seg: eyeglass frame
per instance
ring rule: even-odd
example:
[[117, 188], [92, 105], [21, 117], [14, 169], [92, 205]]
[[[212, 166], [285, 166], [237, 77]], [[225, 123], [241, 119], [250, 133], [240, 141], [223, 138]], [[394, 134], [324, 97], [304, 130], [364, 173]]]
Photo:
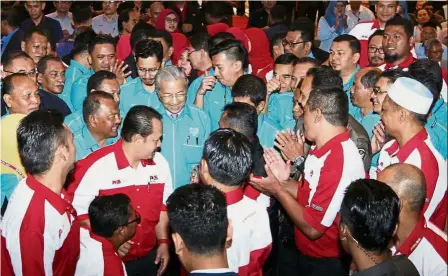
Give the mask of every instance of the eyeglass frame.
[[38, 72], [37, 69], [38, 68], [33, 68], [35, 69], [30, 70], [32, 71], [26, 72], [27, 71], [23, 72], [22, 70], [18, 72], [13, 72], [5, 70], [3, 70], [3, 72], [11, 74], [15, 74], [19, 73], [22, 74], [26, 74], [28, 76], [32, 75], [36, 76]]
[[289, 41], [285, 38], [284, 38], [281, 40], [283, 48], [284, 47], [287, 45], [288, 45], [292, 48], [294, 48], [298, 45], [302, 43], [306, 43], [310, 41], [291, 42]]
[[387, 91], [380, 91], [382, 90], [378, 87], [374, 87], [372, 90], [375, 96], [379, 95], [380, 94], [384, 94], [389, 92]]
[[[368, 46], [368, 52], [370, 53], [374, 53], [378, 52], [380, 54], [384, 54], [384, 50], [383, 47], [380, 47]], [[373, 51], [371, 51], [372, 48], [376, 49]]]
[[124, 224], [119, 227], [124, 227], [129, 225], [135, 222], [138, 224], [142, 223], [141, 222], [141, 217], [140, 213], [136, 210], [135, 211], [134, 209], [135, 213], [136, 218], [135, 219]]
[[165, 18], [165, 22], [170, 23], [179, 23], [179, 21], [177, 17], [172, 19], [167, 17]]
[[160, 98], [162, 102], [168, 103], [169, 102], [173, 99], [175, 98], [179, 100], [187, 97], [187, 93], [186, 92], [184, 93], [179, 93], [168, 95], [164, 95], [166, 96], [159, 95]]

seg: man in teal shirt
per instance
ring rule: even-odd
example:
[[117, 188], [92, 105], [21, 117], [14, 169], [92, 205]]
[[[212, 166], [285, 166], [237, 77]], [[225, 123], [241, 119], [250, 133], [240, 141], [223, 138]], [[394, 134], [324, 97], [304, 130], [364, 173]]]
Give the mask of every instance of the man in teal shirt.
[[162, 103], [157, 110], [162, 116], [163, 130], [163, 140], [161, 152], [168, 162], [170, 166], [174, 189], [190, 183], [190, 177], [192, 176], [192, 183], [197, 181], [199, 163], [202, 156], [203, 147], [204, 143], [211, 131], [211, 125], [210, 120], [206, 113], [197, 107], [186, 103], [187, 96], [188, 80], [183, 71], [179, 68], [175, 66], [167, 66], [157, 72], [155, 83], [157, 93]]
[[116, 139], [121, 121], [118, 104], [114, 99], [112, 95], [102, 91], [94, 91], [89, 94], [83, 104], [83, 116], [86, 123], [81, 130], [74, 133], [74, 143], [76, 150], [76, 161], [85, 158], [86, 156], [104, 146], [112, 144]]
[[245, 70], [248, 66], [248, 58], [246, 52], [240, 41], [230, 39], [223, 41], [210, 50], [214, 71], [210, 73], [208, 71], [201, 77], [201, 84], [197, 90], [195, 86], [190, 88], [188, 97], [190, 102], [194, 99], [194, 104], [205, 111], [211, 119], [212, 125], [212, 130], [219, 128], [219, 121], [221, 117], [223, 108], [225, 105], [232, 102], [231, 89], [239, 77], [243, 75]]
[[352, 108], [349, 112], [364, 128], [368, 134], [370, 139], [372, 138], [374, 125], [375, 126], [381, 119], [379, 114], [373, 111], [373, 104], [371, 100], [371, 95], [376, 86], [377, 81], [381, 75], [381, 71], [377, 68], [373, 67], [367, 67], [360, 70], [356, 73], [354, 81], [354, 85], [352, 86], [349, 100], [350, 100], [352, 104]]
[[257, 135], [260, 141], [260, 144], [265, 148], [273, 148], [276, 135], [281, 129], [280, 125], [272, 120], [262, 112], [266, 104], [267, 91], [266, 86], [262, 79], [256, 76], [250, 75], [243, 75], [235, 83], [232, 89], [231, 94], [234, 102], [243, 102], [255, 107], [258, 115], [258, 122]]
[[267, 84], [268, 100], [268, 107], [267, 111], [268, 117], [285, 129], [287, 122], [293, 120], [293, 100], [294, 94], [291, 87], [292, 81], [292, 75], [295, 63], [297, 59], [296, 56], [290, 53], [286, 53], [279, 56], [275, 61], [273, 77]]
[[155, 78], [157, 73], [161, 67], [163, 56], [163, 48], [160, 42], [153, 40], [142, 40], [137, 43], [135, 47], [135, 56], [138, 78], [137, 78], [122, 86], [121, 90], [122, 94], [121, 101], [121, 107], [125, 115], [134, 105], [145, 105], [157, 109], [162, 105], [158, 97], [155, 87]]

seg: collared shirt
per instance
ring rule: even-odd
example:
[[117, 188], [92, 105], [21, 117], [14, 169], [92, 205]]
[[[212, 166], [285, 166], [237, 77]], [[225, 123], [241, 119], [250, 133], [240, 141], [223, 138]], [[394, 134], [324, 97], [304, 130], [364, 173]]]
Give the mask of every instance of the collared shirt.
[[190, 183], [190, 177], [193, 170], [198, 169], [202, 155], [204, 143], [211, 131], [211, 123], [207, 114], [196, 106], [186, 104], [182, 112], [174, 119], [165, 108], [161, 105], [158, 110], [162, 115], [163, 129], [163, 142], [161, 148], [161, 152], [168, 162], [173, 180], [173, 184], [175, 189]]
[[108, 34], [112, 36], [113, 37], [115, 37], [119, 35], [118, 28], [118, 14], [113, 15], [111, 20], [109, 22], [108, 20], [106, 16], [107, 15], [102, 14], [97, 16], [92, 19], [92, 29], [98, 34]]
[[19, 28], [17, 28], [14, 30], [9, 34], [5, 36], [1, 39], [1, 56], [3, 56], [3, 54], [8, 44], [11, 39], [16, 33], [18, 30], [19, 32]]
[[[427, 59], [427, 57], [425, 54], [425, 48], [423, 43], [416, 43], [415, 46], [415, 52], [418, 60], [419, 59]], [[442, 56], [443, 58], [441, 59], [448, 59], [447, 47], [443, 44], [442, 45], [443, 52]]]
[[[81, 130], [79, 130], [75, 133], [73, 134], [74, 138], [74, 143], [76, 151], [76, 161], [77, 161], [84, 158], [91, 153], [97, 150], [102, 147], [98, 144], [98, 143], [94, 138], [88, 128], [87, 125], [84, 124]], [[107, 139], [106, 140], [105, 146], [107, 146], [112, 144], [118, 139], [115, 137]]]
[[409, 258], [422, 276], [443, 276], [447, 275], [447, 253], [448, 255], [447, 237], [445, 233], [432, 224], [426, 222], [424, 218], [421, 218], [407, 239], [402, 243], [398, 249], [393, 248], [392, 251], [396, 250], [395, 255], [404, 255]]
[[[60, 24], [57, 20], [44, 16], [43, 15], [41, 22], [36, 26], [46, 30], [50, 38], [50, 42], [52, 46], [54, 49], [56, 45], [63, 37], [62, 29]], [[21, 28], [25, 34], [29, 29], [36, 27], [35, 23], [30, 19], [28, 19], [21, 24]]]
[[83, 114], [82, 109], [81, 109], [73, 112], [69, 115], [65, 117], [64, 122], [73, 134], [77, 132], [82, 129], [82, 128], [85, 124], [83, 117]]
[[74, 30], [72, 26], [72, 13], [70, 12], [68, 12], [67, 16], [66, 16], [63, 18], [59, 17], [57, 12], [56, 11], [47, 15], [46, 16], [56, 20], [60, 23], [62, 30], [67, 30], [71, 36], [73, 34]]
[[122, 261], [112, 243], [105, 238], [95, 234], [89, 229], [85, 228], [81, 228], [80, 233], [81, 246], [80, 257], [77, 263], [76, 268], [75, 276], [91, 276], [104, 275], [125, 276], [127, 275], [125, 267]]
[[[223, 85], [217, 80], [214, 88], [206, 93], [203, 100], [203, 109], [211, 120], [212, 127], [212, 131], [219, 128], [219, 122], [225, 105], [231, 103], [233, 100], [231, 95], [231, 91], [230, 87]], [[188, 89], [187, 100], [188, 103], [193, 105], [194, 104], [197, 92], [201, 85], [205, 75], [202, 75], [192, 82]], [[210, 69], [209, 75], [212, 76], [214, 75], [214, 70]]]
[[84, 100], [87, 96], [87, 87], [88, 79], [89, 79], [91, 75], [83, 75], [73, 82], [70, 94], [71, 106], [73, 107], [73, 111], [82, 110], [83, 102]]
[[357, 13], [353, 12], [350, 5], [347, 5], [346, 7], [346, 11], [345, 13], [349, 19], [350, 18], [353, 21], [355, 25], [361, 22], [374, 20], [375, 18], [375, 16], [371, 10], [361, 5]]
[[448, 145], [447, 136], [448, 132], [447, 131], [447, 122], [448, 118], [447, 105], [441, 97], [435, 104], [432, 110], [432, 113], [425, 125], [425, 129], [426, 129], [431, 139], [433, 145], [446, 161], [447, 157], [447, 143]]
[[[76, 214], [71, 204], [64, 199], [66, 191], [62, 191], [62, 195], [58, 195], [39, 182], [33, 176], [29, 175], [20, 182], [10, 199], [9, 204], [2, 221], [2, 244], [1, 248], [2, 260], [8, 260], [7, 264], [2, 262], [2, 275], [73, 275], [80, 250], [80, 231], [79, 224], [74, 222]], [[9, 267], [14, 271], [8, 271]]]
[[142, 160], [135, 169], [131, 167], [123, 150], [123, 140], [119, 139], [115, 144], [101, 148], [76, 163], [74, 172], [73, 181], [69, 186], [69, 191], [73, 198], [73, 205], [78, 213], [78, 220], [88, 219], [88, 208], [92, 200], [97, 196], [124, 193], [130, 197], [132, 205], [141, 215], [141, 222], [137, 227], [136, 233], [132, 240], [133, 244], [128, 254], [122, 260], [126, 262], [144, 256], [156, 245], [156, 235], [155, 228], [158, 223], [161, 211], [166, 211], [165, 202], [173, 190], [168, 162], [160, 153], [156, 152], [152, 160]]
[[260, 141], [261, 145], [265, 148], [271, 148], [274, 146], [275, 138], [277, 134], [281, 129], [281, 126], [277, 123], [272, 120], [266, 115], [264, 113], [260, 113], [258, 116], [258, 124], [257, 135]]
[[380, 115], [372, 111], [365, 115], [362, 114], [362, 109], [358, 107], [354, 106], [352, 107], [355, 107], [351, 110], [350, 115], [352, 115], [364, 128], [369, 136], [369, 138], [372, 138], [373, 134], [373, 129], [375, 126], [381, 119]]
[[39, 94], [41, 101], [40, 108], [43, 109], [54, 109], [58, 111], [62, 114], [64, 118], [71, 113], [70, 109], [64, 101], [57, 96], [53, 94], [42, 89], [39, 89]]
[[71, 99], [71, 93], [72, 87], [75, 81], [84, 76], [86, 77], [90, 77], [94, 72], [93, 70], [85, 67], [85, 66], [78, 62], [72, 59], [70, 62], [70, 66], [67, 69], [65, 73], [65, 77], [66, 77], [63, 91], [62, 93], [58, 95], [67, 104], [71, 110], [74, 110]]
[[162, 105], [160, 101], [156, 91], [148, 92], [143, 86], [142, 81], [139, 77], [134, 79], [128, 83], [124, 84], [121, 88], [120, 99], [120, 104], [121, 108], [126, 115], [132, 107], [138, 105], [143, 105], [151, 107], [158, 110]]
[[417, 270], [410, 260], [403, 256], [393, 256], [392, 258], [384, 261], [374, 266], [369, 268], [352, 274], [354, 276], [420, 276]]
[[268, 110], [268, 117], [276, 123], [280, 125], [284, 130], [284, 124], [288, 121], [294, 119], [292, 110], [293, 108], [293, 100], [294, 94], [292, 91], [290, 91], [279, 93], [272, 93], [269, 99]]
[[368, 50], [368, 40], [371, 35], [378, 29], [380, 29], [380, 25], [378, 21], [379, 20], [374, 19], [374, 20], [359, 23], [353, 27], [353, 28], [349, 33], [349, 34], [354, 36], [360, 41], [361, 47], [361, 55], [360, 59], [359, 64], [361, 67], [365, 67], [369, 64], [368, 55], [367, 56]]
[[233, 231], [232, 240], [232, 245], [227, 250], [227, 256], [229, 268], [239, 275], [262, 275], [262, 269], [263, 265], [270, 253], [272, 246], [272, 240], [267, 210], [255, 201], [245, 196], [242, 187], [233, 191], [225, 193], [227, 205], [227, 213], [228, 217], [232, 222]]
[[303, 208], [303, 214], [304, 220], [312, 227], [323, 234], [318, 240], [310, 240], [300, 229], [295, 228], [295, 239], [297, 247], [304, 255], [317, 258], [333, 258], [341, 256], [337, 223], [336, 218], [338, 214], [345, 190], [352, 181], [365, 177], [365, 172], [363, 162], [355, 144], [350, 138], [348, 131], [334, 137], [319, 149], [312, 145], [305, 163], [304, 177], [297, 191], [297, 201]]
[[398, 68], [402, 69], [407, 70], [410, 65], [415, 61], [415, 59], [411, 53], [409, 55], [404, 61], [397, 65], [395, 65], [391, 63], [386, 63], [378, 67], [379, 69], [383, 71], [391, 69], [398, 69]]
[[350, 97], [351, 91], [352, 86], [353, 88], [355, 76], [356, 74], [360, 69], [359, 65], [358, 64], [356, 68], [354, 71], [347, 82], [343, 84], [343, 89], [346, 94], [348, 98], [349, 108], [349, 114], [351, 114], [353, 113], [355, 108], [356, 108], [351, 101], [351, 95]]
[[319, 48], [327, 52], [330, 52], [331, 45], [334, 39], [340, 35], [349, 33], [352, 28], [356, 25], [350, 17], [347, 18], [347, 28], [344, 28], [340, 34], [336, 32], [338, 31], [333, 27], [335, 26], [330, 26], [324, 16], [319, 19], [318, 28], [318, 38], [321, 42]]
[[[447, 163], [433, 146], [425, 129], [422, 129], [401, 148], [396, 140], [394, 139], [385, 144], [380, 152], [378, 164], [377, 173], [381, 172], [388, 166], [392, 164], [402, 163], [411, 164], [421, 169], [426, 179], [426, 201], [423, 211], [425, 218], [433, 223], [439, 228], [444, 229], [446, 218], [446, 205], [447, 201], [446, 197], [447, 185]], [[376, 176], [371, 176], [371, 178], [376, 178]]]

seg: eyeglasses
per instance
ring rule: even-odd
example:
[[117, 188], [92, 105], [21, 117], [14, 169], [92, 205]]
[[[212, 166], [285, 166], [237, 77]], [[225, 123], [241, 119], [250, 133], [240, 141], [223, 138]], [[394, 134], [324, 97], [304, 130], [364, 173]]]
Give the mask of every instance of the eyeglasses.
[[369, 53], [376, 53], [377, 51], [381, 54], [383, 54], [384, 53], [383, 48], [384, 47], [380, 47], [370, 46], [368, 48]]
[[380, 94], [384, 94], [388, 92], [386, 91], [380, 91], [382, 90], [378, 87], [374, 87], [373, 90], [374, 94], [376, 95]]
[[161, 95], [160, 97], [163, 102], [169, 102], [173, 99], [175, 98], [179, 100], [182, 100], [186, 98], [187, 94], [185, 93], [179, 93], [177, 94], [165, 95]]
[[152, 74], [156, 74], [159, 69], [157, 68], [148, 68], [150, 69], [143, 68], [139, 68], [136, 70], [138, 70], [140, 74], [145, 75], [147, 73]]
[[124, 224], [120, 226], [124, 226], [123, 227], [131, 224], [135, 222], [135, 223], [140, 224], [141, 220], [141, 216], [135, 209], [135, 216], [136, 218], [134, 220], [130, 221], [125, 224]]
[[26, 74], [28, 76], [30, 76], [35, 77], [37, 73], [37, 69], [33, 69], [29, 71], [27, 71], [21, 70], [17, 72], [14, 72], [3, 70], [3, 72], [11, 74], [17, 73]]
[[170, 23], [178, 23], [178, 19], [176, 18], [173, 19], [169, 18], [165, 18], [165, 22]]
[[291, 42], [287, 40], [286, 39], [285, 37], [283, 40], [282, 38], [282, 43], [283, 47], [286, 47], [288, 44], [291, 48], [295, 48], [298, 45], [302, 43], [305, 43], [309, 41], [293, 42]]
[[190, 59], [191, 54], [192, 54], [198, 50], [193, 50], [189, 52], [188, 53], [187, 58]]

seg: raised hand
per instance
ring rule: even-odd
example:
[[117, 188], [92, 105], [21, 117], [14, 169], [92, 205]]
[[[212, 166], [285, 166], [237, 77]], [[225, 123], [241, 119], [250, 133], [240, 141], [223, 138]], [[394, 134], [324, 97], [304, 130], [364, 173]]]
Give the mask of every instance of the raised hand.
[[208, 72], [206, 70], [205, 75], [205, 76], [203, 80], [199, 89], [198, 90], [198, 94], [201, 95], [205, 95], [207, 92], [208, 91], [213, 89], [216, 83], [216, 79], [214, 76], [210, 76]]

